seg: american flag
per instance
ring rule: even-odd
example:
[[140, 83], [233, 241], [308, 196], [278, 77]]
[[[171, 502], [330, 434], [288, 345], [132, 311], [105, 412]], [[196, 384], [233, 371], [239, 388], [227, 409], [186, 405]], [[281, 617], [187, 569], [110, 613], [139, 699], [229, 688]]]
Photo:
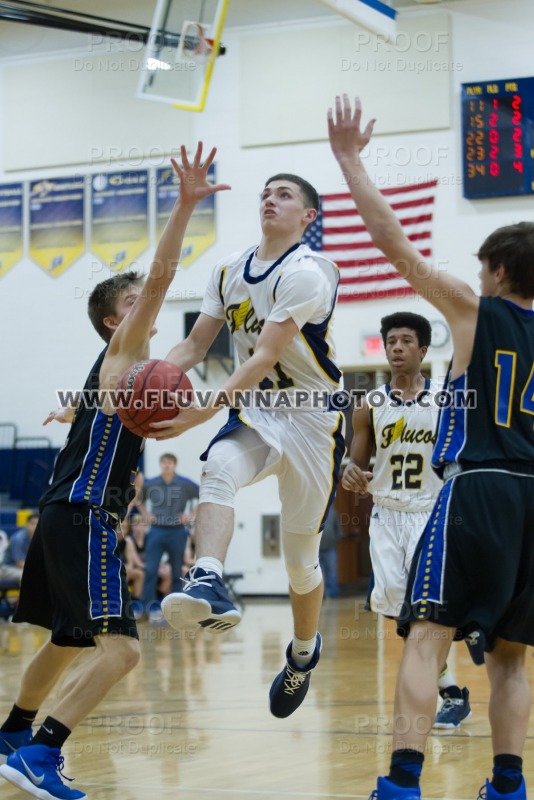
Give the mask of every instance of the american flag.
[[[338, 297], [340, 302], [357, 301], [411, 295], [415, 292], [373, 244], [349, 193], [322, 195], [319, 215], [306, 232], [302, 241], [315, 251], [320, 251], [337, 264], [340, 270], [340, 285]], [[427, 261], [431, 258], [431, 230], [437, 180], [424, 183], [386, 189], [381, 192], [392, 207], [407, 236]]]

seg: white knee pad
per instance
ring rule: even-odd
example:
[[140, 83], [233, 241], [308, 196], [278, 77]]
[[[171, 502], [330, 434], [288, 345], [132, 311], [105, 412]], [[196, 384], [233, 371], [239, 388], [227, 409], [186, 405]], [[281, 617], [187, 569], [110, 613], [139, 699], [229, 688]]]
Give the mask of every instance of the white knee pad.
[[230, 471], [224, 468], [216, 454], [212, 457], [211, 453], [202, 471], [199, 493], [199, 503], [203, 503], [207, 502], [230, 507], [234, 507], [235, 503], [235, 495], [240, 487], [235, 475]]
[[318, 553], [321, 535], [293, 534], [283, 533], [283, 544], [286, 568], [292, 590], [299, 595], [308, 594], [320, 585], [322, 581], [322, 573], [319, 563]]
[[255, 431], [247, 428], [241, 428], [217, 442], [210, 449], [207, 461], [202, 471], [201, 481], [199, 493], [199, 503], [208, 502], [226, 506], [234, 507], [235, 496], [238, 490], [252, 481], [264, 468], [270, 448], [263, 441]]

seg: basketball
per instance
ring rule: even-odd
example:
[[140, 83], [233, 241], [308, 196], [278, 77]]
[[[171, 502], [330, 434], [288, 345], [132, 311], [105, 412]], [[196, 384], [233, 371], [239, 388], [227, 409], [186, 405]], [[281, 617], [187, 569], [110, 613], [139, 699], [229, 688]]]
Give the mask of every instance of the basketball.
[[152, 359], [139, 362], [128, 368], [119, 380], [116, 391], [126, 393], [118, 398], [117, 414], [123, 425], [134, 434], [145, 437], [154, 432], [150, 427], [150, 423], [168, 420], [176, 417], [180, 410], [171, 397], [174, 392], [179, 392], [185, 402], [190, 402], [192, 398], [192, 384], [182, 369], [164, 360]]

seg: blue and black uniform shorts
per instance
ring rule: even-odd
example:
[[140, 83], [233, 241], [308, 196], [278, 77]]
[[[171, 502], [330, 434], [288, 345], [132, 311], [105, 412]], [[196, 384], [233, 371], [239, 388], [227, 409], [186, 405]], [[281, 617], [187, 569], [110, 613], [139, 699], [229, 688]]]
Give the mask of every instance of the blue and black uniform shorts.
[[121, 635], [138, 638], [137, 630], [124, 568], [117, 547], [116, 519], [100, 508], [83, 504], [56, 502], [44, 506], [27, 555], [22, 578], [19, 604], [14, 617], [14, 622], [28, 622], [52, 630], [51, 641], [58, 646], [83, 647], [94, 646], [94, 637], [107, 634]]
[[498, 638], [534, 646], [534, 475], [513, 473], [500, 469], [478, 469], [461, 473], [444, 484], [415, 552], [412, 564], [403, 611], [398, 621], [398, 633], [406, 637], [412, 622], [425, 620], [457, 629], [457, 639], [463, 638], [476, 629], [483, 630], [490, 646]]

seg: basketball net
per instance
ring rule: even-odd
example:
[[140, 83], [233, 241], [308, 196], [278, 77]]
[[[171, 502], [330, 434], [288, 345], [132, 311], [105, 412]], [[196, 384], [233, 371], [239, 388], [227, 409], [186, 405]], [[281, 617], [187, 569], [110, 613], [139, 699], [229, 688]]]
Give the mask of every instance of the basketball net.
[[185, 21], [183, 25], [178, 49], [177, 50], [177, 60], [190, 61], [194, 61], [198, 63], [204, 63], [208, 61], [212, 53], [214, 41], [206, 36], [207, 30], [200, 22]]

